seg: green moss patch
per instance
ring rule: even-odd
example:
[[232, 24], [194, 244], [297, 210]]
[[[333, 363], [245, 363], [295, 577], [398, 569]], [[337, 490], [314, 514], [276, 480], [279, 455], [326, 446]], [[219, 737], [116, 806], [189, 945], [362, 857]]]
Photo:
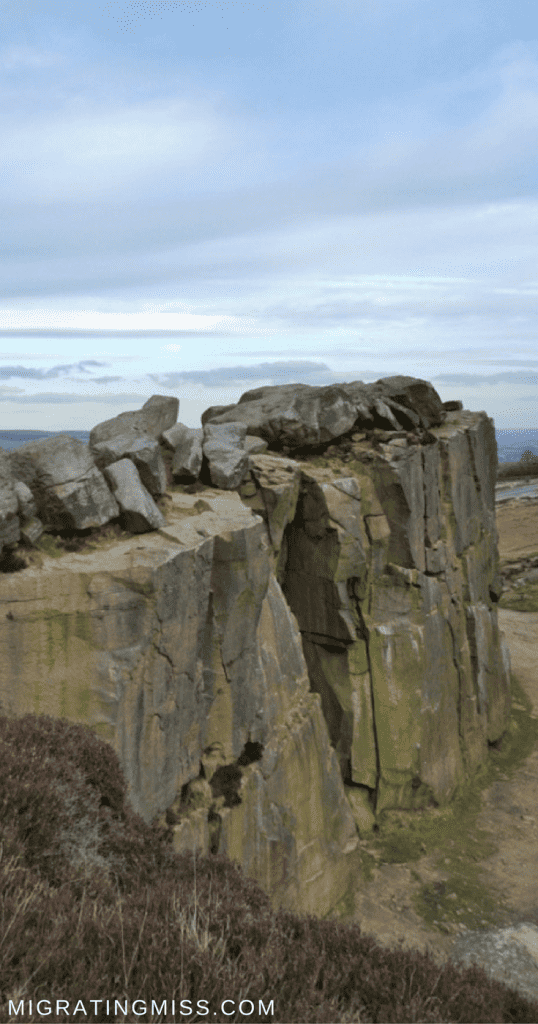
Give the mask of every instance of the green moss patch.
[[499, 607], [520, 612], [538, 612], [538, 583], [528, 583], [507, 593], [503, 594], [499, 602]]
[[[412, 899], [416, 913], [430, 926], [446, 931], [448, 923], [460, 923], [470, 929], [498, 925], [502, 897], [482, 882], [483, 862], [497, 851], [497, 847], [491, 834], [478, 827], [476, 822], [482, 807], [482, 792], [497, 780], [509, 778], [520, 768], [538, 743], [538, 720], [531, 717], [532, 704], [518, 680], [512, 676], [513, 707], [508, 728], [501, 740], [489, 748], [488, 758], [471, 779], [457, 789], [449, 806], [441, 808], [427, 808], [415, 811], [382, 811], [378, 819], [378, 830], [369, 845], [376, 850], [381, 861], [387, 863], [418, 863], [412, 874], [413, 879], [422, 884]], [[445, 881], [422, 880], [419, 863], [421, 856], [433, 855], [435, 868], [447, 876]]]

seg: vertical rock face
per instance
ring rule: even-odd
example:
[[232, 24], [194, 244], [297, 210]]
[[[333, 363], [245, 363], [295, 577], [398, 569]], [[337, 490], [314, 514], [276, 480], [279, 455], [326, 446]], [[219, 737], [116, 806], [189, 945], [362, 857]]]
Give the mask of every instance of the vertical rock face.
[[[269, 533], [278, 551], [278, 574], [286, 599], [298, 622], [312, 688], [321, 695], [323, 710], [351, 803], [364, 821], [364, 805], [377, 812], [388, 807], [410, 808], [449, 800], [457, 784], [486, 757], [487, 744], [499, 739], [507, 724], [510, 707], [508, 654], [498, 628], [494, 588], [498, 562], [494, 506], [496, 450], [493, 422], [483, 414], [455, 411], [430, 432], [429, 444], [410, 444], [405, 437], [386, 438], [374, 448], [357, 434], [335, 476], [336, 466], [322, 466], [319, 460], [282, 464], [278, 471], [268, 455], [252, 457], [252, 472], [257, 484], [257, 497], [244, 498], [260, 511], [266, 507]], [[288, 508], [286, 526], [277, 511]]]
[[66, 553], [0, 579], [0, 701], [3, 714], [44, 713], [88, 724], [113, 745], [120, 757], [134, 808], [149, 820], [173, 806], [175, 848], [228, 853], [266, 887], [278, 904], [327, 914], [343, 899], [358, 869], [354, 854], [358, 838], [317, 695], [311, 692], [298, 627], [274, 574], [265, 524], [241, 502], [238, 495], [206, 488], [203, 503], [194, 495], [174, 493], [165, 530], [105, 544], [83, 553]]
[[[485, 414], [445, 407], [427, 382], [396, 376], [369, 386], [359, 382], [322, 389], [288, 386], [251, 392], [236, 406], [206, 411], [203, 432], [173, 424], [177, 401], [154, 395], [140, 413], [129, 413], [94, 428], [90, 447], [60, 437], [0, 458], [0, 544], [27, 543], [36, 507], [64, 522], [68, 513], [81, 531], [88, 526], [87, 505], [97, 525], [118, 515], [142, 536], [98, 537], [79, 551], [55, 551], [42, 543], [28, 567], [0, 574], [0, 710], [5, 714], [44, 713], [87, 724], [113, 745], [121, 760], [134, 807], [148, 820], [165, 814], [176, 848], [228, 853], [269, 891], [277, 904], [322, 915], [334, 910], [360, 882], [356, 832], [371, 826], [380, 810], [446, 803], [506, 729], [510, 708], [509, 659], [497, 622], [498, 562], [494, 504], [496, 449], [493, 423]], [[185, 440], [197, 455], [186, 467], [202, 474], [194, 488], [176, 489], [156, 506], [167, 473], [185, 475]]]

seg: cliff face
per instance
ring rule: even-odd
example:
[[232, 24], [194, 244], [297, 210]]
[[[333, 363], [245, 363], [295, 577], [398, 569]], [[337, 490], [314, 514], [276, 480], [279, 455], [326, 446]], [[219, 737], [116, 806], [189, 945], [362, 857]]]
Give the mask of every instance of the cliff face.
[[[460, 411], [448, 414], [444, 425], [431, 429], [431, 442], [413, 445], [398, 437], [373, 447], [357, 434], [338, 470], [321, 460], [282, 467], [278, 488], [272, 459], [265, 455], [252, 457], [256, 494], [243, 497], [259, 510], [266, 504], [270, 531], [278, 558], [277, 575], [289, 605], [298, 621], [312, 688], [321, 695], [323, 711], [359, 827], [368, 827], [376, 813], [387, 807], [409, 808], [448, 801], [457, 785], [486, 757], [487, 745], [499, 739], [506, 727], [510, 709], [509, 656], [497, 624], [496, 602], [499, 596], [497, 540], [494, 512], [495, 446], [493, 423], [485, 414]], [[287, 495], [298, 493], [295, 510]], [[265, 499], [279, 491], [280, 503]]]
[[1, 700], [3, 713], [18, 716], [30, 710], [89, 724], [117, 750], [128, 782], [132, 804], [148, 820], [173, 805], [177, 815], [175, 847], [223, 852], [236, 859], [284, 905], [326, 913], [343, 898], [351, 882], [357, 836], [317, 696], [311, 693], [297, 626], [271, 568], [271, 554], [263, 521], [242, 504], [238, 495], [207, 489], [203, 498], [176, 492], [167, 508], [167, 529], [113, 543], [96, 542], [94, 551], [41, 558], [41, 564], [0, 577]]
[[0, 575], [0, 698], [3, 714], [46, 713], [90, 725], [118, 751], [135, 808], [148, 820], [166, 811], [176, 849], [214, 850], [232, 856], [284, 906], [324, 914], [334, 909], [359, 882], [356, 836], [386, 807], [409, 808], [448, 801], [458, 783], [478, 765], [507, 726], [510, 707], [508, 654], [498, 628], [495, 602], [499, 595], [494, 499], [496, 454], [493, 424], [485, 414], [456, 410], [421, 438], [395, 430], [351, 434], [321, 455], [311, 451], [288, 458], [274, 452], [251, 453], [238, 492], [207, 486], [194, 495], [175, 488], [162, 502], [166, 526], [120, 540], [98, 537], [81, 552], [38, 553], [29, 567]]

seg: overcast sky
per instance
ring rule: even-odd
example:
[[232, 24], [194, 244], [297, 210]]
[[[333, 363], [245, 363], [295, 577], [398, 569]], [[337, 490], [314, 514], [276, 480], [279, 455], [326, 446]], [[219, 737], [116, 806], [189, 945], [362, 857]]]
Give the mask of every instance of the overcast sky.
[[154, 0], [2, 0], [0, 15], [0, 204], [0, 429], [86, 430], [124, 410], [138, 408], [154, 393], [180, 397], [179, 421], [196, 427], [205, 407], [237, 401], [245, 389], [298, 380], [315, 384], [407, 374], [431, 380], [443, 399], [460, 398], [469, 409], [485, 409], [499, 427], [538, 427], [537, 260], [538, 8], [534, 0], [399, 0]]

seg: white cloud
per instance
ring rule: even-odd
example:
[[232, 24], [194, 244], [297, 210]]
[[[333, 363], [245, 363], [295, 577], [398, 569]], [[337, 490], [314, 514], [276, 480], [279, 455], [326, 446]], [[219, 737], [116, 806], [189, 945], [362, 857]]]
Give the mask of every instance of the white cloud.
[[193, 330], [232, 326], [234, 318], [223, 316], [210, 316], [184, 313], [164, 312], [158, 309], [129, 313], [114, 313], [89, 310], [65, 311], [50, 309], [41, 309], [25, 310], [9, 309], [0, 311], [0, 330], [22, 330], [26, 329], [61, 330], [98, 330], [102, 331], [129, 330]]
[[14, 44], [0, 51], [0, 69], [5, 71], [32, 70], [36, 70], [42, 68], [49, 68], [62, 63], [62, 58], [59, 54], [26, 45], [16, 45]]
[[[36, 202], [40, 205], [54, 201], [81, 200], [112, 195], [122, 203], [133, 188], [145, 189], [144, 205], [152, 205], [163, 191], [158, 176], [168, 177], [167, 188], [182, 191], [184, 184], [181, 176], [226, 157], [228, 151], [238, 144], [237, 133], [241, 137], [242, 127], [228, 124], [225, 116], [212, 109], [216, 101], [183, 99], [175, 97], [96, 107], [87, 97], [74, 95], [60, 109], [36, 116], [30, 109], [15, 122], [3, 124], [3, 163], [8, 168], [2, 191], [7, 198]], [[148, 182], [152, 177], [157, 192], [148, 191]]]

